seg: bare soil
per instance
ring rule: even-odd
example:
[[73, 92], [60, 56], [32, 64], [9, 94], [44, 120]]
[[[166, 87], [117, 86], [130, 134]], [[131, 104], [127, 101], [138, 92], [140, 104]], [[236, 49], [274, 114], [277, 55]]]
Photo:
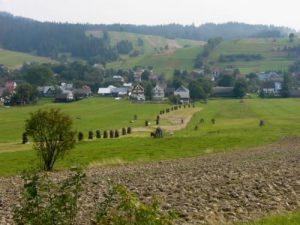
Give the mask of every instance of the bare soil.
[[[109, 166], [90, 169], [86, 170], [87, 180], [84, 192], [81, 199], [82, 204], [78, 221], [82, 224], [89, 224], [89, 219], [94, 216], [96, 205], [103, 197], [103, 191], [107, 190], [111, 183], [121, 183], [140, 196], [143, 201], [147, 201], [152, 195], [161, 195], [165, 200], [164, 209], [174, 208], [178, 211], [179, 217], [176, 224], [229, 224], [233, 222], [250, 220], [264, 216], [271, 213], [290, 211], [300, 208], [300, 137], [288, 137], [276, 143], [252, 149], [215, 154], [207, 156], [157, 162], [153, 163], [121, 166]], [[0, 224], [12, 224], [11, 213], [11, 205], [17, 203], [22, 182], [19, 176], [0, 177]], [[64, 176], [67, 172], [56, 172], [53, 176]]]

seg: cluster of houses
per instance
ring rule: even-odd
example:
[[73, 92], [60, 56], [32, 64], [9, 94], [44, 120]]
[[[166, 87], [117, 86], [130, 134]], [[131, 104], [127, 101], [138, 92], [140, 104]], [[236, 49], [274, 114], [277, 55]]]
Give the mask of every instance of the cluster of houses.
[[85, 85], [80, 88], [75, 89], [72, 84], [65, 83], [61, 83], [60, 87], [59, 85], [46, 86], [38, 87], [38, 91], [40, 92], [41, 96], [48, 97], [54, 97], [56, 102], [69, 102], [85, 98], [92, 96], [92, 92], [90, 87], [86, 85]]
[[[132, 100], [140, 101], [144, 101], [146, 100], [145, 93], [145, 88], [139, 83], [138, 83], [134, 85], [131, 83], [124, 83], [122, 87], [116, 87], [112, 85], [111, 85], [107, 87], [102, 87], [98, 89], [98, 95], [103, 96], [124, 97], [126, 97]], [[155, 101], [163, 101], [167, 99], [166, 96], [166, 92], [170, 93], [170, 89], [169, 91], [166, 87], [163, 87], [163, 85], [157, 84], [152, 90], [152, 100]], [[173, 94], [180, 97], [180, 101], [185, 103], [190, 101], [190, 92], [186, 87], [182, 86], [177, 89], [173, 90], [171, 94]]]

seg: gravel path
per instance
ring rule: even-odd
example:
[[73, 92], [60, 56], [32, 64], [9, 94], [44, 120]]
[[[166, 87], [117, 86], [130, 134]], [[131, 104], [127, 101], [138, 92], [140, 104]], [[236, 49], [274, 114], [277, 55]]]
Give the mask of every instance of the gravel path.
[[[110, 182], [119, 182], [126, 185], [130, 190], [140, 195], [145, 202], [151, 195], [160, 195], [166, 200], [165, 208], [174, 208], [179, 212], [180, 218], [177, 224], [224, 224], [261, 217], [267, 214], [294, 210], [300, 207], [300, 138], [294, 137], [288, 137], [277, 143], [253, 149], [178, 160], [165, 161], [140, 165], [131, 165], [88, 169], [87, 174], [87, 184], [81, 200], [82, 204], [79, 221], [83, 224], [88, 224], [87, 220], [93, 216], [96, 202], [102, 199], [102, 192], [108, 188]], [[10, 205], [18, 200], [18, 188], [21, 184], [20, 177], [0, 178], [0, 224], [11, 224]], [[55, 176], [62, 176], [65, 172], [55, 173]]]

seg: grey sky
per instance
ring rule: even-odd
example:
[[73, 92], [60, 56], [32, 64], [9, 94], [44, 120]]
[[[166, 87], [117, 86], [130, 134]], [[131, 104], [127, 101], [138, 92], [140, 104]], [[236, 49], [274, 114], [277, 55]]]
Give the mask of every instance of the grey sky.
[[300, 1], [296, 0], [193, 0], [112, 0], [0, 0], [0, 11], [7, 11], [19, 16], [27, 17], [43, 21], [51, 21], [89, 23], [119, 23], [142, 24], [165, 24], [169, 23], [192, 24], [198, 25], [208, 22], [222, 23], [223, 22], [233, 21], [244, 22], [252, 24], [273, 24], [283, 26], [288, 26], [300, 30], [300, 15], [299, 11]]

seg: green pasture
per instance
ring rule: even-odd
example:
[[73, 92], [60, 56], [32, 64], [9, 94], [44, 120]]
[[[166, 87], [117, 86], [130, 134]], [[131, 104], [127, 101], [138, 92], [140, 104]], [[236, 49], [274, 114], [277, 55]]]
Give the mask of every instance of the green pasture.
[[262, 219], [260, 219], [256, 221], [251, 222], [239, 223], [239, 225], [299, 225], [300, 223], [300, 210], [297, 210], [297, 211], [289, 213], [277, 215], [268, 216]]
[[25, 63], [28, 62], [44, 63], [55, 62], [47, 58], [43, 57], [34, 56], [29, 54], [18, 52], [11, 51], [0, 49], [0, 64], [2, 64], [6, 66], [11, 69], [14, 69], [20, 67]]
[[[300, 121], [300, 99], [247, 99], [242, 103], [238, 100], [220, 100], [210, 100], [207, 104], [197, 103], [202, 110], [194, 115], [192, 120], [186, 128], [173, 134], [168, 134], [162, 139], [151, 139], [148, 134], [139, 136], [135, 134], [117, 139], [86, 141], [80, 143], [62, 160], [58, 162], [56, 169], [69, 167], [74, 164], [79, 164], [87, 166], [107, 164], [140, 162], [188, 157], [217, 152], [252, 147], [274, 142], [285, 136], [291, 136], [300, 135], [299, 125]], [[107, 98], [94, 98], [68, 104], [61, 104], [46, 102], [33, 106], [0, 109], [0, 122], [1, 126], [0, 143], [0, 175], [6, 175], [15, 174], [32, 164], [36, 157], [35, 152], [31, 150], [31, 145], [19, 145], [25, 118], [28, 118], [28, 113], [42, 107], [60, 107], [72, 116], [76, 128], [85, 132], [86, 138], [88, 130], [121, 128], [128, 125], [141, 127], [146, 119], [153, 120], [159, 111], [169, 105], [153, 104], [135, 104], [124, 101], [117, 101]], [[138, 114], [138, 121], [129, 123], [134, 114]], [[262, 118], [267, 124], [263, 127], [259, 127], [259, 122]], [[200, 125], [199, 120], [204, 117], [205, 122]], [[216, 125], [211, 123], [212, 118], [216, 119]], [[194, 129], [197, 124], [199, 129]]]

